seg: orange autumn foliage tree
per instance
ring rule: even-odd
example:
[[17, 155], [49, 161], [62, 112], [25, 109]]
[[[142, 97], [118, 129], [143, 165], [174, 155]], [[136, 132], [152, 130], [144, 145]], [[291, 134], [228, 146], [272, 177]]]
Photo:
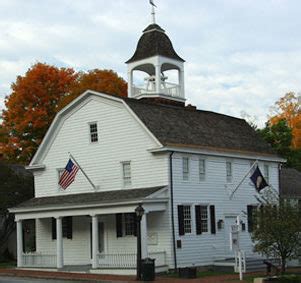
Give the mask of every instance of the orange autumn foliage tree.
[[278, 100], [273, 108], [273, 112], [271, 118], [270, 116], [269, 122], [271, 125], [275, 125], [281, 120], [285, 119], [288, 125], [292, 130], [292, 136], [293, 134], [292, 143], [292, 149], [301, 149], [301, 109], [300, 98], [294, 92], [290, 92]]
[[6, 110], [3, 110], [2, 117], [2, 125], [0, 125], [0, 149], [4, 158], [9, 161], [21, 163], [28, 163], [37, 149], [57, 112], [79, 95], [88, 89], [125, 96], [127, 95], [127, 85], [125, 81], [112, 71], [104, 70], [94, 70], [87, 73], [76, 73], [72, 68], [59, 68], [45, 64], [37, 63], [30, 68], [24, 76], [18, 76], [16, 82], [11, 85], [12, 93], [5, 100]]
[[86, 73], [82, 72], [78, 73], [78, 77], [77, 82], [70, 91], [70, 95], [64, 97], [59, 104], [59, 109], [61, 109], [68, 104], [77, 97], [89, 89], [90, 90], [96, 91], [108, 94], [113, 94], [124, 97], [127, 97], [127, 84], [124, 79], [118, 76], [118, 74], [111, 70], [103, 70], [95, 69], [89, 71]]

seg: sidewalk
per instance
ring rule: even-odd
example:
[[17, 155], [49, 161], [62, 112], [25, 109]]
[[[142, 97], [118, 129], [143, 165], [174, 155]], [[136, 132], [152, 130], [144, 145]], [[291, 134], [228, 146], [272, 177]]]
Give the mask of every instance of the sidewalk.
[[[138, 282], [135, 280], [135, 276], [107, 275], [83, 273], [58, 272], [25, 270], [15, 269], [2, 268], [0, 271], [0, 276], [26, 277], [28, 278], [51, 279], [69, 280], [83, 282], [114, 282], [119, 283], [134, 282]], [[226, 282], [230, 283], [243, 282], [248, 282], [246, 281], [238, 281], [238, 275], [234, 275], [227, 275], [211, 276], [202, 278], [192, 279], [183, 279], [167, 277], [157, 276], [155, 282], [160, 283], [168, 282], [185, 283], [213, 283]]]

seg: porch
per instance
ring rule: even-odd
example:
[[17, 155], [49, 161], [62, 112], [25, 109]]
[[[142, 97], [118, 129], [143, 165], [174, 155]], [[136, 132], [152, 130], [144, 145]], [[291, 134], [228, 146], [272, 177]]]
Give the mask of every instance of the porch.
[[[17, 265], [21, 268], [34, 268], [61, 269], [81, 267], [91, 269], [91, 272], [100, 273], [104, 270], [111, 270], [110, 273], [129, 274], [136, 270], [136, 255], [137, 239], [135, 233], [134, 211], [138, 204], [143, 204], [145, 211], [141, 221], [141, 246], [142, 258], [150, 257], [155, 259], [156, 272], [162, 271], [168, 268], [169, 247], [162, 242], [159, 232], [169, 219], [166, 210], [167, 199], [160, 198], [152, 199], [141, 198], [138, 200], [107, 204], [103, 203], [94, 207], [76, 207], [60, 209], [51, 209], [35, 211], [30, 211], [16, 214], [17, 230]], [[29, 219], [34, 219], [35, 225], [35, 235], [36, 249], [31, 252], [25, 252], [24, 247], [24, 223]], [[96, 194], [103, 194], [107, 192], [91, 193], [89, 197]], [[127, 195], [133, 190], [128, 190]], [[166, 237], [163, 232], [161, 236]], [[149, 195], [149, 189], [140, 189], [147, 190]]]

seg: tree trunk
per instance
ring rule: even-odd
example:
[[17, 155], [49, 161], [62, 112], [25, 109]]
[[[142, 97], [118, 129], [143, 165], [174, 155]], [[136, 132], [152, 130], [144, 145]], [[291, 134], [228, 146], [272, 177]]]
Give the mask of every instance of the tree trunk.
[[282, 256], [281, 261], [281, 273], [284, 273], [286, 270], [286, 258], [283, 258]]

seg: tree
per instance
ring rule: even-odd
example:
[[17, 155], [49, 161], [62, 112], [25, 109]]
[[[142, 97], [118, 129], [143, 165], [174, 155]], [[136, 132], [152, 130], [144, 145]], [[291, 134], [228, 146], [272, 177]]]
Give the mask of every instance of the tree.
[[75, 83], [78, 76], [73, 69], [59, 68], [40, 63], [37, 63], [30, 68], [24, 76], [18, 76], [16, 82], [11, 85], [12, 93], [6, 98], [5, 103], [7, 110], [4, 110], [2, 114], [3, 122], [2, 127], [7, 140], [2, 146], [4, 157], [12, 161], [23, 162], [28, 162], [40, 143], [48, 127], [55, 115], [57, 110], [57, 106], [59, 102], [64, 96], [68, 95], [71, 86]]
[[37, 63], [30, 68], [24, 76], [18, 76], [16, 82], [11, 85], [12, 93], [6, 98], [5, 103], [7, 109], [3, 111], [2, 116], [3, 122], [0, 129], [0, 148], [5, 159], [19, 163], [28, 163], [37, 149], [43, 138], [54, 117], [58, 111], [82, 93], [88, 89], [123, 96], [127, 96], [127, 83], [114, 72], [110, 70], [100, 70], [96, 69], [85, 73], [81, 72], [77, 73], [71, 68], [59, 68], [45, 64]]
[[301, 250], [301, 239], [300, 228], [301, 226], [300, 209], [298, 205], [281, 199], [279, 205], [271, 203], [261, 206], [255, 214], [255, 218], [254, 219], [255, 223], [252, 234], [252, 239], [255, 243], [255, 251], [263, 254], [269, 257], [281, 258], [281, 266], [282, 272], [285, 272], [287, 260], [299, 258]]
[[104, 70], [94, 69], [86, 73], [82, 72], [78, 73], [78, 77], [77, 82], [70, 91], [70, 95], [64, 97], [59, 104], [59, 109], [61, 109], [68, 104], [77, 97], [89, 89], [90, 90], [96, 91], [108, 94], [112, 94], [123, 97], [127, 97], [127, 84], [124, 79], [118, 76], [118, 74], [111, 70]]
[[288, 125], [292, 130], [292, 136], [293, 134], [292, 143], [292, 148], [297, 149], [301, 149], [301, 104], [300, 102], [301, 96], [298, 97], [294, 92], [289, 92], [283, 97], [278, 100], [275, 105], [272, 109], [272, 115], [269, 120], [269, 123], [272, 125], [277, 124], [281, 120], [286, 120]]
[[15, 227], [14, 216], [8, 212], [8, 208], [13, 207], [22, 202], [33, 197], [33, 177], [30, 173], [26, 172], [22, 166], [5, 164], [5, 163], [0, 161], [0, 223], [0, 255], [3, 254], [5, 245], [9, 237], [13, 231]]
[[294, 149], [291, 145], [293, 136], [292, 133], [292, 129], [288, 125], [286, 120], [282, 119], [277, 122], [278, 123], [272, 124], [269, 121], [266, 125], [265, 128], [257, 130], [259, 134], [263, 137], [263, 139], [271, 145], [279, 155], [286, 159], [287, 159], [286, 166], [295, 168], [301, 171], [301, 149]]

